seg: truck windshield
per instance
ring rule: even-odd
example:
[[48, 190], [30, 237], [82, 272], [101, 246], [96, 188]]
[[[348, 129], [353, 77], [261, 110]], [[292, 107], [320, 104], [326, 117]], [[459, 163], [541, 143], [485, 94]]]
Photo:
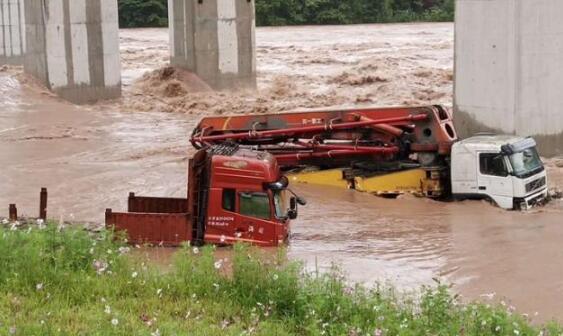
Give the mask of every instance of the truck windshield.
[[276, 218], [280, 218], [279, 219], [287, 217], [287, 207], [285, 195], [285, 191], [278, 190], [280, 191], [274, 191], [274, 202]]
[[526, 149], [521, 152], [515, 153], [509, 156], [510, 161], [515, 175], [522, 178], [528, 177], [542, 170], [543, 168], [543, 164], [535, 147]]

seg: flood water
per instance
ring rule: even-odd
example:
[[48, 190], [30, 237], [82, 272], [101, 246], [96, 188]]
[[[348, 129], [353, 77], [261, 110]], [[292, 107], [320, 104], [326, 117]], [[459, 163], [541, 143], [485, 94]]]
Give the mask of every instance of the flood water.
[[[59, 100], [46, 92], [15, 68], [3, 68], [0, 72], [0, 215], [7, 215], [8, 203], [17, 203], [21, 215], [37, 216], [40, 187], [49, 188], [49, 217], [59, 219], [102, 223], [105, 208], [124, 209], [129, 191], [157, 196], [184, 196], [186, 192], [186, 163], [191, 152], [187, 139], [198, 119], [207, 114], [273, 112], [299, 107], [370, 104], [389, 105], [438, 103], [451, 105], [453, 52], [453, 24], [411, 24], [325, 27], [268, 28], [257, 30], [259, 86], [258, 92], [225, 93], [193, 92], [184, 82], [179, 86], [171, 78], [141, 77], [146, 72], [165, 66], [167, 62], [167, 31], [163, 29], [124, 30], [121, 34], [124, 98], [87, 107], [78, 107]], [[333, 263], [339, 264], [351, 280], [365, 283], [388, 282], [403, 289], [413, 289], [439, 278], [454, 285], [455, 290], [470, 299], [486, 300], [481, 294], [495, 293], [497, 298], [516, 306], [519, 312], [539, 313], [535, 320], [563, 319], [563, 204], [559, 200], [544, 208], [525, 212], [506, 212], [483, 202], [442, 203], [410, 197], [391, 200], [345, 190], [296, 185], [296, 190], [308, 199], [309, 205], [300, 209], [300, 217], [294, 224], [289, 253], [291, 258], [304, 261], [310, 269], [327, 269]], [[563, 171], [551, 165], [549, 170], [552, 185], [563, 187]]]

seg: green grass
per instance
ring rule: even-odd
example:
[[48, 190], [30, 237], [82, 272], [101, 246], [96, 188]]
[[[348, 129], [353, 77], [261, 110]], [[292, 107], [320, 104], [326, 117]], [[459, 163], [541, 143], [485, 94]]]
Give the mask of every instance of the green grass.
[[541, 335], [559, 335], [563, 329], [554, 323], [544, 327], [532, 326], [522, 317], [502, 307], [493, 307], [476, 303], [463, 305], [442, 285], [422, 288], [417, 296], [399, 295], [390, 288], [367, 289], [359, 286], [350, 287], [337, 269], [327, 274], [307, 274], [298, 263], [287, 262], [282, 249], [278, 256], [264, 258], [251, 247], [236, 246], [233, 253], [232, 270], [226, 271], [224, 265], [215, 261], [213, 246], [195, 250], [187, 246], [177, 252], [172, 267], [165, 269], [130, 256], [128, 249], [118, 243], [110, 232], [92, 234], [76, 228], [59, 229], [52, 225], [45, 228], [20, 229], [0, 228], [0, 335], [317, 335]]

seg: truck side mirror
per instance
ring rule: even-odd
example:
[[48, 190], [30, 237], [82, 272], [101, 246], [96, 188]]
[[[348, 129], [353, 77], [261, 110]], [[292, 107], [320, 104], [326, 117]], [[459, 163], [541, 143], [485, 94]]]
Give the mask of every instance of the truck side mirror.
[[287, 217], [291, 220], [293, 220], [297, 218], [298, 216], [297, 204], [298, 202], [296, 197], [291, 197], [290, 200], [290, 208], [287, 213]]
[[290, 220], [295, 220], [298, 216], [297, 210], [293, 210], [293, 209], [288, 211], [287, 215]]

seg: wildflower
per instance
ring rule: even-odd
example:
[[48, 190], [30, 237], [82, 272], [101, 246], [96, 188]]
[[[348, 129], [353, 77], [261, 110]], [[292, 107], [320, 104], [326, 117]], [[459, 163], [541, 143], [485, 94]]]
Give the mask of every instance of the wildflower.
[[110, 249], [108, 249], [107, 252], [108, 255], [110, 255], [114, 252]]
[[43, 229], [45, 228], [44, 221], [43, 219], [37, 219], [36, 223], [39, 229]]
[[9, 223], [9, 220], [5, 218], [2, 220], [2, 224], [5, 225]]
[[157, 295], [160, 296], [161, 296], [163, 290], [161, 289], [157, 289]]
[[225, 329], [231, 324], [230, 321], [225, 319], [225, 320], [222, 321], [221, 325], [221, 329], [223, 330]]
[[159, 336], [161, 335], [159, 329], [155, 330], [157, 331], [151, 333], [151, 336]]
[[214, 265], [215, 269], [219, 270], [222, 266], [222, 262], [221, 260], [216, 262], [215, 263]]
[[137, 278], [138, 274], [138, 272], [133, 272], [132, 274], [132, 278]]
[[38, 283], [36, 286], [36, 290], [39, 291], [43, 289], [43, 283]]
[[16, 327], [13, 326], [9, 328], [9, 334], [11, 335], [15, 335], [17, 330]]
[[220, 286], [219, 284], [215, 283], [213, 285], [216, 290], [218, 290]]
[[481, 326], [484, 326], [482, 327], [486, 326], [487, 322], [488, 321], [484, 320], [481, 322]]
[[121, 255], [126, 254], [130, 252], [130, 248], [128, 247], [120, 247], [118, 250]]
[[520, 333], [520, 331], [519, 330], [515, 330], [513, 331], [515, 335], [519, 335]]
[[241, 238], [242, 237], [242, 233], [240, 232], [236, 232], [235, 235], [236, 238]]
[[194, 254], [199, 254], [199, 249], [196, 247], [194, 247], [192, 251], [193, 251]]
[[119, 323], [118, 319], [117, 318], [113, 318], [111, 321], [111, 323], [113, 326], [117, 326]]
[[502, 329], [501, 328], [500, 326], [496, 326], [495, 329], [496, 332], [498, 332]]
[[279, 277], [278, 274], [273, 274], [273, 280], [276, 281], [280, 278]]
[[373, 335], [376, 336], [381, 336], [383, 335], [383, 331], [381, 329], [377, 328], [377, 330], [376, 328]]
[[104, 311], [105, 313], [109, 315], [110, 313], [111, 315], [111, 307], [107, 305], [106, 304]]
[[93, 255], [95, 250], [93, 249], [95, 248], [90, 248], [89, 252], [92, 256]]
[[221, 235], [220, 240], [221, 243], [223, 243], [227, 240], [226, 239], [225, 235]]
[[105, 262], [100, 260], [96, 260], [93, 262], [93, 266], [97, 273], [99, 275], [103, 274], [107, 269], [108, 268], [108, 264]]

